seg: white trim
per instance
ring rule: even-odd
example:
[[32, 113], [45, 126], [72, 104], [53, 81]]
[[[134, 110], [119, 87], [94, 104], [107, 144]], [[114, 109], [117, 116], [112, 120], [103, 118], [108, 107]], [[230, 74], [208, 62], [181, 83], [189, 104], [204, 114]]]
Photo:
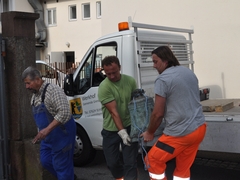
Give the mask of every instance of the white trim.
[[101, 5], [101, 1], [97, 1], [96, 4], [96, 18], [99, 19], [100, 19], [102, 14]]
[[173, 180], [190, 180], [190, 177], [186, 178], [182, 178], [177, 176], [173, 176]]
[[[50, 26], [48, 27], [52, 26], [56, 26], [57, 24], [57, 12], [56, 8], [48, 8], [50, 9], [46, 9], [46, 22], [47, 26]], [[47, 12], [50, 12], [51, 20], [50, 24], [49, 22], [49, 13]]]
[[161, 180], [165, 178], [165, 173], [161, 174], [156, 174], [149, 172], [149, 176], [154, 179], [159, 180]]

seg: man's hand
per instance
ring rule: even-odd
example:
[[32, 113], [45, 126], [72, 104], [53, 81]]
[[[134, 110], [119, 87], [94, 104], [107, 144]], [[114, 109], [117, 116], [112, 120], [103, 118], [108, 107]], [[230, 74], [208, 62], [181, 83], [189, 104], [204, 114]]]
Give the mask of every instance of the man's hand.
[[40, 131], [38, 133], [32, 141], [33, 145], [34, 144], [37, 142], [42, 140], [46, 138], [46, 136], [51, 132], [46, 128], [45, 128]]
[[48, 134], [55, 128], [61, 124], [60, 122], [54, 119], [47, 127], [38, 132], [38, 133], [32, 141], [33, 144], [35, 144], [35, 143], [44, 139], [45, 139]]
[[150, 133], [147, 131], [146, 131], [139, 136], [144, 138], [143, 139], [145, 142], [152, 141], [154, 137], [154, 133]]
[[124, 144], [128, 146], [131, 146], [130, 142], [131, 144], [131, 140], [126, 130], [127, 129], [123, 129], [119, 131], [118, 134], [122, 139]]

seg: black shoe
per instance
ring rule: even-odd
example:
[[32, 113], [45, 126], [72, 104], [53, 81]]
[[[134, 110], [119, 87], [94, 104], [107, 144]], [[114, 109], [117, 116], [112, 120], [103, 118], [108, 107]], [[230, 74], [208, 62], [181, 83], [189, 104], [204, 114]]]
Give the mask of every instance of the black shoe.
[[77, 176], [78, 175], [74, 174], [74, 180], [77, 180]]

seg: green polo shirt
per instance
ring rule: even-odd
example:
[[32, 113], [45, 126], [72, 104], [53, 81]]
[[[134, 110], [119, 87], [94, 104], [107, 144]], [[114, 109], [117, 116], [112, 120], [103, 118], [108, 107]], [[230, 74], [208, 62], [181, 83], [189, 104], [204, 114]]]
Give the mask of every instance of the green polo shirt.
[[130, 114], [128, 108], [128, 104], [131, 100], [131, 94], [136, 88], [136, 83], [135, 79], [127, 75], [121, 74], [121, 79], [117, 82], [111, 82], [107, 77], [100, 85], [98, 91], [98, 96], [99, 100], [102, 104], [103, 120], [104, 118], [103, 125], [103, 129], [110, 131], [118, 131], [113, 119], [112, 119], [111, 115], [107, 109], [107, 108], [103, 105], [115, 100], [117, 105], [117, 110], [119, 114], [122, 121], [124, 127], [131, 125], [131, 121]]

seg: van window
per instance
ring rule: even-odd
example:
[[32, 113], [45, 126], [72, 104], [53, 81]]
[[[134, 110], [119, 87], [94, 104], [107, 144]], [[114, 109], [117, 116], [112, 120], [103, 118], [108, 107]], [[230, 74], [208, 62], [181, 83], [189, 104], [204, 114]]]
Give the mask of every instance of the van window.
[[101, 64], [102, 58], [103, 60], [106, 56], [110, 56], [112, 55], [116, 56], [117, 54], [117, 44], [115, 43], [107, 43], [109, 44], [105, 44], [97, 47], [96, 50], [96, 57], [95, 66], [95, 70], [97, 73], [100, 69], [101, 71]]
[[86, 60], [84, 64], [78, 74], [76, 79], [77, 81], [77, 87], [79, 94], [82, 94], [86, 92], [91, 86], [92, 69], [92, 64], [93, 60], [92, 62], [93, 53], [90, 53], [90, 54]]
[[83, 65], [77, 76], [75, 84], [77, 84], [77, 89], [79, 94], [82, 94], [86, 92], [90, 87], [97, 86], [104, 80], [105, 76], [104, 72], [102, 71], [101, 64], [102, 59], [107, 56], [113, 55], [117, 55], [117, 43], [115, 42], [111, 42], [109, 43], [101, 44], [94, 48], [88, 56]]

